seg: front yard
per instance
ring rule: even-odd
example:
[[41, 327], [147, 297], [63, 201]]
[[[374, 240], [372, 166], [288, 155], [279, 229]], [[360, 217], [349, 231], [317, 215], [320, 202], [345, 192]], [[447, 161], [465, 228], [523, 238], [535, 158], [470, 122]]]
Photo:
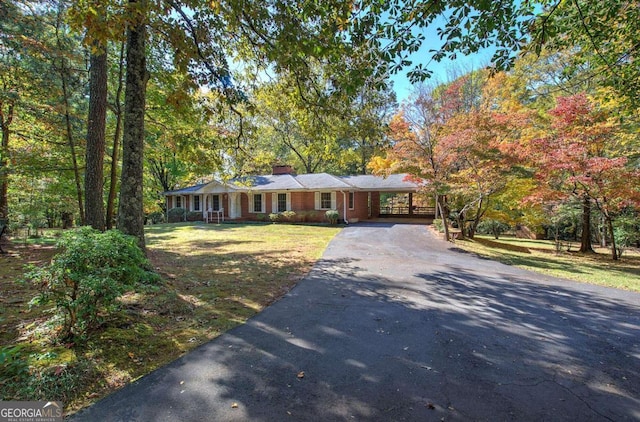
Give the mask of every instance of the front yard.
[[175, 359], [195, 347], [242, 323], [284, 294], [305, 276], [331, 240], [339, 231], [338, 227], [268, 224], [246, 224], [208, 225], [195, 223], [151, 226], [147, 228], [148, 255], [154, 268], [164, 279], [159, 287], [128, 294], [121, 300], [121, 310], [104, 324], [86, 344], [52, 344], [48, 341], [47, 310], [28, 307], [28, 301], [37, 294], [36, 286], [21, 281], [26, 263], [39, 264], [48, 262], [56, 251], [50, 246], [12, 244], [9, 248], [9, 254], [0, 256], [0, 361], [10, 365], [13, 370], [30, 372], [14, 378], [3, 375], [0, 379], [1, 400], [63, 400], [67, 411], [74, 411]]
[[640, 292], [640, 250], [631, 248], [626, 250], [621, 258], [616, 261], [612, 261], [610, 249], [594, 246], [595, 254], [581, 254], [577, 252], [580, 245], [575, 243], [571, 244], [566, 241], [558, 251], [554, 242], [549, 240], [541, 240], [519, 239], [514, 237], [504, 236], [497, 240], [492, 237], [484, 235], [478, 235], [472, 240], [456, 241], [456, 246], [470, 252], [511, 265], [552, 276], [582, 282]]

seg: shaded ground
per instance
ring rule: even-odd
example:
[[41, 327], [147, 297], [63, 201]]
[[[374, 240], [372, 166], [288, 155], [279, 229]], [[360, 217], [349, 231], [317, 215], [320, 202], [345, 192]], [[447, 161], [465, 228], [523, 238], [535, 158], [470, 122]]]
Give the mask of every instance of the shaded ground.
[[[55, 341], [55, 325], [48, 322], [52, 314], [51, 307], [29, 307], [30, 300], [37, 295], [39, 285], [25, 281], [25, 264], [46, 265], [56, 252], [54, 246], [27, 245], [17, 240], [6, 243], [7, 254], [0, 254], [0, 400], [55, 400], [64, 402], [65, 412], [72, 412], [120, 388], [232, 328], [243, 323], [285, 293], [307, 274], [330, 240], [341, 228], [324, 226], [257, 224], [209, 225], [190, 223], [151, 226], [146, 228], [148, 255], [155, 269], [162, 275], [164, 280], [156, 286], [143, 286], [119, 299], [121, 309], [106, 318], [86, 342], [60, 344]], [[58, 236], [33, 239], [51, 245]], [[5, 359], [5, 350], [14, 350], [9, 361]], [[9, 362], [19, 362], [21, 371]]]
[[249, 321], [83, 411], [74, 420], [172, 421], [205, 420], [225, 421], [326, 420], [636, 420], [640, 418], [640, 294], [552, 279], [448, 249], [448, 245], [431, 237], [422, 225], [358, 225], [345, 229], [334, 240], [309, 276], [279, 301]]

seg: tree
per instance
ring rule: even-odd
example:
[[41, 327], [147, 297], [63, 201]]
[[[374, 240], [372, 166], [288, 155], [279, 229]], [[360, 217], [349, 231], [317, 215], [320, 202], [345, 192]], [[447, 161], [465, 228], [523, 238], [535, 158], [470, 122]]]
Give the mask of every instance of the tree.
[[107, 10], [104, 6], [106, 2], [90, 1], [89, 8], [95, 15], [94, 22], [85, 24], [88, 30], [86, 41], [90, 48], [89, 89], [89, 102], [87, 132], [85, 183], [85, 196], [86, 224], [100, 231], [105, 229], [104, 201], [103, 194], [104, 172], [104, 159], [106, 143], [106, 123], [108, 88], [108, 68], [107, 45], [105, 32]]
[[386, 131], [390, 119], [397, 106], [395, 94], [391, 89], [376, 90], [373, 86], [365, 85], [355, 97], [351, 100], [344, 101], [344, 106], [339, 110], [342, 124], [338, 135], [344, 137], [345, 143], [349, 148], [341, 153], [341, 161], [345, 161], [346, 173], [368, 174], [367, 166], [372, 157], [389, 146], [389, 141]]
[[126, 76], [123, 149], [123, 158], [118, 219], [118, 228], [127, 234], [135, 236], [141, 249], [145, 250], [143, 200], [143, 173], [144, 129], [146, 86], [149, 75], [146, 68], [146, 21], [147, 5], [146, 0], [129, 0], [129, 12], [131, 20], [127, 29]]
[[119, 227], [127, 233], [139, 237], [143, 246], [142, 186], [145, 84], [146, 80], [144, 43], [146, 26], [152, 21], [155, 27], [163, 28], [164, 41], [179, 53], [171, 57], [177, 70], [189, 74], [194, 84], [204, 87], [220, 94], [224, 106], [236, 111], [235, 105], [244, 100], [246, 96], [233, 85], [227, 60], [228, 55], [260, 61], [280, 72], [288, 69], [293, 71], [298, 81], [306, 81], [313, 72], [308, 65], [309, 58], [314, 56], [331, 57], [337, 63], [339, 57], [349, 57], [346, 39], [341, 32], [339, 22], [347, 23], [352, 7], [342, 2], [305, 3], [302, 7], [293, 8], [278, 1], [235, 1], [211, 3], [193, 0], [182, 3], [170, 0], [160, 5], [131, 0], [127, 14], [130, 18], [127, 47], [127, 87], [125, 95], [125, 126], [123, 142], [123, 165], [119, 212]]
[[525, 122], [522, 115], [515, 113], [508, 114], [495, 112], [483, 109], [478, 109], [457, 114], [445, 123], [439, 147], [448, 151], [448, 165], [451, 169], [449, 183], [451, 187], [450, 194], [458, 202], [457, 210], [458, 222], [462, 236], [473, 237], [482, 218], [489, 207], [491, 198], [504, 189], [509, 181], [513, 163], [508, 154], [509, 148], [502, 148], [504, 144], [512, 141], [519, 129]]
[[105, 227], [103, 188], [103, 169], [105, 148], [106, 128], [107, 96], [107, 55], [104, 44], [94, 48], [102, 49], [90, 54], [90, 96], [88, 116], [86, 159], [85, 184], [85, 197], [86, 223], [96, 229], [102, 231]]
[[[15, 195], [20, 190], [11, 188], [9, 182], [22, 175], [46, 179], [53, 171], [63, 186], [68, 186], [66, 180], [70, 174], [74, 181], [77, 212], [82, 215], [82, 188], [80, 170], [82, 162], [77, 160], [83, 147], [77, 140], [84, 129], [79, 122], [78, 116], [83, 112], [84, 85], [82, 67], [84, 62], [78, 38], [73, 36], [64, 21], [65, 8], [57, 3], [45, 8], [38, 2], [25, 0], [21, 2], [5, 2], [0, 5], [0, 51], [2, 71], [0, 76], [6, 89], [1, 95], [3, 102], [6, 127], [7, 105], [12, 102], [11, 125], [5, 133], [5, 147], [1, 155], [2, 161], [11, 158], [6, 166], [0, 166], [0, 183], [10, 195]], [[2, 194], [4, 205], [10, 214], [19, 208], [16, 203], [9, 207], [8, 195]], [[72, 200], [66, 190], [59, 192], [66, 201]], [[53, 199], [52, 203], [63, 203]], [[65, 205], [65, 212], [69, 211]]]
[[[611, 154], [616, 152], [612, 147], [616, 142], [618, 127], [616, 120], [609, 117], [604, 111], [597, 108], [584, 93], [568, 97], [559, 97], [556, 108], [551, 111], [553, 133], [532, 143], [532, 150], [536, 164], [536, 178], [539, 182], [537, 196], [542, 199], [562, 199], [570, 196], [580, 199], [582, 203], [582, 229], [581, 252], [593, 252], [591, 245], [591, 210], [594, 203], [602, 213], [612, 234], [614, 231], [613, 223], [616, 214], [629, 205], [637, 206], [640, 188], [637, 181], [640, 174], [638, 170], [627, 167], [628, 158]], [[612, 257], [615, 261], [618, 257], [613, 237]]]
[[340, 152], [338, 120], [335, 110], [329, 106], [330, 98], [335, 98], [339, 101], [338, 96], [331, 96], [328, 92], [315, 89], [316, 83], [298, 87], [295, 80], [290, 77], [281, 76], [276, 81], [263, 85], [255, 97], [255, 108], [258, 114], [258, 122], [264, 129], [257, 134], [262, 137], [271, 139], [266, 144], [267, 148], [276, 152], [275, 160], [291, 164], [307, 173], [314, 173], [323, 169], [329, 163], [337, 160]]

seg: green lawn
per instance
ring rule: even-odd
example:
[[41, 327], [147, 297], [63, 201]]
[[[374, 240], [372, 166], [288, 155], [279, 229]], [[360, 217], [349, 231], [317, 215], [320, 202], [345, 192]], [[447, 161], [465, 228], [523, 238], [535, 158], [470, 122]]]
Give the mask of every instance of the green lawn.
[[74, 411], [175, 359], [195, 347], [242, 323], [280, 297], [305, 276], [340, 228], [320, 225], [250, 224], [207, 225], [198, 223], [149, 226], [146, 232], [148, 255], [154, 268], [164, 279], [159, 287], [126, 294], [121, 301], [121, 310], [106, 321], [86, 344], [50, 344], [51, 328], [46, 323], [47, 309], [29, 308], [28, 302], [37, 292], [33, 284], [21, 282], [24, 263], [43, 264], [50, 260], [55, 251], [46, 237], [40, 246], [19, 241], [8, 246], [9, 254], [0, 257], [0, 347], [19, 345], [20, 350], [16, 356], [29, 364], [31, 375], [20, 380], [0, 375], [0, 389], [3, 400], [63, 400], [67, 411]]
[[[595, 248], [596, 254], [578, 254], [579, 243], [565, 244], [560, 252], [556, 252], [555, 243], [548, 240], [539, 240], [519, 239], [512, 237], [502, 237], [497, 240], [490, 236], [478, 235], [472, 240], [457, 240], [455, 245], [465, 250], [508, 264], [553, 276], [582, 282], [640, 292], [640, 252], [636, 250], [627, 250], [618, 261], [612, 261], [610, 250], [605, 248]], [[567, 251], [568, 246], [572, 247]]]

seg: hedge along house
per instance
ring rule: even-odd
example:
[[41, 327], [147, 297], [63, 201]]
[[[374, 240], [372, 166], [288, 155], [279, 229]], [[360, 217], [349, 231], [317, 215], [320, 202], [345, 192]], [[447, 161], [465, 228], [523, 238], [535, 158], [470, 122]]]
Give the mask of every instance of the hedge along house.
[[[294, 221], [320, 222], [325, 220], [326, 210], [337, 210], [341, 219], [347, 223], [387, 216], [412, 217], [433, 217], [434, 207], [419, 207], [413, 204], [413, 198], [419, 188], [417, 184], [405, 180], [405, 174], [395, 174], [385, 178], [371, 175], [346, 176], [340, 177], [324, 173], [296, 175], [290, 166], [275, 166], [271, 175], [249, 176], [224, 182], [214, 181], [176, 190], [165, 192], [168, 221], [200, 220], [210, 222], [218, 222], [226, 220], [267, 220], [269, 214], [295, 211]], [[402, 206], [388, 207], [388, 197], [403, 197]], [[185, 209], [183, 215], [179, 217], [169, 211], [176, 208]], [[386, 198], [386, 202], [381, 204], [381, 198]], [[173, 219], [169, 219], [170, 214], [174, 215]]]

